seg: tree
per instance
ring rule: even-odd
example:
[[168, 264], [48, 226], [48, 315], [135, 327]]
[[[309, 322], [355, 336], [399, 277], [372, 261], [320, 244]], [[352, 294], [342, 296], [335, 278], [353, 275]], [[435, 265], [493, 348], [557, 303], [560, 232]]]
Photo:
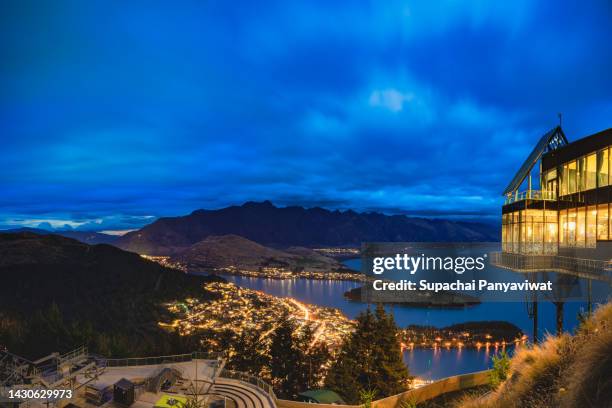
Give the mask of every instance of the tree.
[[232, 348], [228, 364], [231, 369], [238, 371], [246, 372], [258, 376], [262, 375], [263, 368], [269, 364], [269, 359], [259, 332], [243, 332], [237, 339]]
[[299, 351], [299, 371], [301, 375], [299, 383], [301, 389], [304, 390], [320, 386], [325, 376], [325, 366], [330, 361], [331, 356], [327, 347], [324, 343], [317, 343], [311, 325], [306, 325], [303, 330], [297, 341], [297, 348]]
[[404, 363], [400, 344], [398, 336], [398, 329], [392, 314], [386, 313], [382, 304], [378, 304], [376, 310], [376, 339], [374, 344], [373, 363], [373, 371], [377, 374], [373, 380], [374, 388], [379, 390], [381, 394], [385, 396], [392, 395], [402, 392], [406, 389], [406, 382], [409, 377], [408, 369]]
[[405, 390], [405, 385], [409, 377], [408, 369], [403, 362], [398, 336], [398, 329], [392, 315], [386, 313], [382, 305], [378, 305], [374, 314], [368, 309], [358, 316], [356, 330], [344, 343], [325, 381], [327, 387], [343, 395], [347, 402], [355, 404], [360, 402], [360, 394], [365, 390], [375, 392], [382, 397], [396, 394]]
[[301, 352], [294, 342], [293, 335], [295, 328], [291, 320], [286, 315], [281, 318], [281, 322], [276, 328], [271, 336], [270, 357], [270, 367], [272, 382], [280, 396], [287, 398], [294, 398], [300, 390], [300, 368], [302, 359]]

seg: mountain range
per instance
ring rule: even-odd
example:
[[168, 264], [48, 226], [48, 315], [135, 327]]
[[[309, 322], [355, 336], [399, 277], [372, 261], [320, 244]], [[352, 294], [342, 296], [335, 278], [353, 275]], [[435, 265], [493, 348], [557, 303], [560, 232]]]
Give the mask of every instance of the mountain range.
[[98, 244], [113, 244], [118, 238], [118, 236], [92, 231], [59, 230], [52, 230], [52, 231], [39, 228], [22, 227], [20, 228], [5, 230], [0, 230], [0, 233], [18, 233], [27, 232], [42, 235], [46, 235], [53, 234], [75, 239], [81, 242], [93, 245]]
[[186, 216], [161, 218], [139, 230], [131, 232], [117, 239], [113, 244], [127, 250], [150, 255], [176, 255], [210, 236], [237, 235], [267, 246], [282, 248], [294, 246], [310, 247], [325, 246], [358, 246], [363, 242], [440, 242], [465, 241], [474, 242], [499, 240], [499, 229], [495, 226], [483, 223], [417, 218], [400, 215], [389, 215], [373, 212], [359, 213], [351, 210], [343, 211], [332, 211], [317, 207], [308, 209], [298, 206], [278, 207], [267, 201], [262, 202], [248, 202], [240, 206], [233, 206], [216, 210], [197, 210]]

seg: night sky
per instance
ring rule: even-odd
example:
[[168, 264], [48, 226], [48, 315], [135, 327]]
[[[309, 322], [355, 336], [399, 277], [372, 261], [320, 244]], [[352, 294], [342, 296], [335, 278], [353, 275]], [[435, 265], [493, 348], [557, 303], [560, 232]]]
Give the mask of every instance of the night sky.
[[159, 216], [185, 214], [199, 208], [218, 208], [251, 200], [269, 200], [278, 205], [321, 206], [332, 209], [373, 210], [429, 217], [498, 220], [503, 190], [541, 135], [558, 123], [557, 113], [562, 111], [564, 128], [571, 141], [612, 126], [612, 6], [610, 2], [474, 2], [452, 1], [292, 2], [143, 2], [140, 6], [109, 2], [3, 1], [0, 5], [0, 229], [17, 225], [70, 226], [82, 229], [112, 230], [136, 228]]

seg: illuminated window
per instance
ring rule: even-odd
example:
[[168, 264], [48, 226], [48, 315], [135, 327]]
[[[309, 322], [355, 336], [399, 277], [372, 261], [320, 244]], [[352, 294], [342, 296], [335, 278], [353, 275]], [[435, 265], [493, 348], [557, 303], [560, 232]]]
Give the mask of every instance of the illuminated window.
[[576, 247], [584, 247], [586, 242], [586, 232], [585, 228], [586, 224], [586, 207], [579, 207], [575, 210], [577, 211], [576, 224]]
[[597, 240], [607, 240], [609, 236], [608, 228], [609, 226], [609, 217], [608, 204], [600, 204], [597, 208]]
[[608, 149], [603, 149], [597, 153], [597, 178], [598, 186], [602, 187], [603, 186], [607, 186], [609, 183], [609, 157]]
[[573, 209], [568, 209], [567, 222], [567, 246], [576, 246], [576, 229], [577, 225], [576, 218], [576, 208], [571, 208]]
[[568, 223], [568, 219], [567, 210], [561, 210], [560, 213], [560, 219], [559, 224], [560, 228], [559, 241], [561, 246], [567, 246]]
[[586, 178], [586, 190], [593, 189], [597, 187], [597, 161], [596, 154], [594, 153], [586, 156], [586, 172], [585, 170]]
[[585, 190], [586, 182], [586, 157], [582, 157], [577, 160], [577, 190], [575, 191], [583, 191]]
[[593, 206], [589, 206], [586, 211], [586, 247], [596, 247], [597, 220], [597, 207]]
[[546, 191], [547, 193], [544, 198], [554, 198], [557, 192], [557, 170], [558, 169], [554, 168], [544, 173], [541, 184], [542, 186], [542, 190]]
[[568, 194], [567, 184], [567, 180], [568, 166], [567, 164], [564, 165], [559, 167], [559, 186], [560, 190], [559, 195], [563, 196]]
[[577, 168], [576, 161], [573, 161], [567, 164], [567, 174], [566, 174], [568, 181], [568, 185], [567, 190], [569, 194], [575, 193], [577, 192], [576, 185], [576, 180]]

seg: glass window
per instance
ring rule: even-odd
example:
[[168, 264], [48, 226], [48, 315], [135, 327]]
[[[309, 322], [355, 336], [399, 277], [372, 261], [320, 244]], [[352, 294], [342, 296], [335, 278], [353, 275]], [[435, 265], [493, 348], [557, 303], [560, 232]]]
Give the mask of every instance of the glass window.
[[586, 213], [586, 247], [596, 247], [597, 218], [597, 207], [593, 206], [588, 206]]
[[520, 224], [516, 223], [512, 224], [512, 243], [514, 253], [519, 251], [519, 228]]
[[576, 242], [576, 229], [577, 225], [576, 218], [576, 208], [571, 208], [573, 209], [568, 209], [568, 223], [567, 221], [568, 229], [567, 242], [568, 246], [575, 246]]
[[579, 207], [575, 210], [577, 211], [576, 222], [576, 247], [584, 247], [586, 242], [586, 235], [585, 231], [586, 221], [586, 207]]
[[560, 193], [558, 193], [562, 196], [568, 194], [567, 183], [567, 178], [568, 166], [569, 165], [565, 164], [564, 165], [559, 167], [559, 179]]
[[569, 163], [568, 164], [567, 170], [568, 186], [567, 191], [568, 189], [568, 194], [571, 194], [577, 192], [576, 185], [576, 178], [577, 168], [576, 161], [573, 161]]
[[568, 226], [568, 219], [567, 210], [561, 210], [560, 213], [560, 228], [559, 241], [561, 246], [566, 246], [567, 242]]
[[609, 221], [609, 217], [608, 204], [600, 204], [597, 208], [597, 240], [607, 240], [609, 235], [608, 228]]
[[586, 190], [593, 189], [597, 187], [597, 163], [596, 154], [594, 153], [586, 156]]
[[575, 191], [583, 191], [585, 190], [586, 182], [586, 157], [582, 157], [577, 160], [577, 190]]
[[546, 210], [545, 213], [545, 222], [550, 223], [552, 222], [556, 224], [558, 220], [557, 219], [557, 211], [551, 210]]
[[525, 212], [526, 211], [522, 210], [520, 216], [521, 222], [517, 225], [519, 225], [519, 230], [520, 234], [519, 241], [520, 245], [519, 252], [525, 252], [527, 248], [526, 241], [527, 243], [527, 228], [526, 228], [528, 224], [524, 222], [525, 218]]
[[607, 186], [609, 183], [609, 166], [608, 149], [602, 149], [597, 154], [597, 180], [598, 186]]

